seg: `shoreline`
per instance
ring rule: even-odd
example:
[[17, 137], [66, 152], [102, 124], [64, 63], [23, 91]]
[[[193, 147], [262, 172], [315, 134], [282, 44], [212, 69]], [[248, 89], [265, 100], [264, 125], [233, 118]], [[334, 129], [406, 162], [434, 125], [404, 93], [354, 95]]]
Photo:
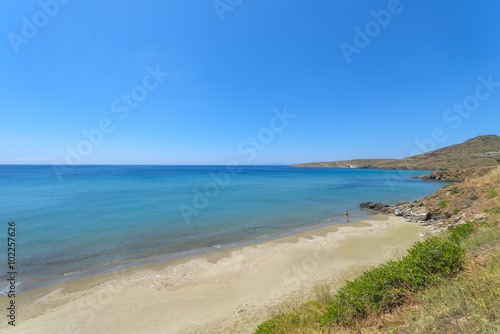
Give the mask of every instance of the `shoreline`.
[[[177, 253], [162, 255], [160, 254], [146, 258], [138, 259], [133, 259], [121, 264], [116, 264], [104, 267], [94, 268], [65, 274], [61, 276], [22, 283], [16, 287], [20, 293], [27, 292], [45, 287], [51, 285], [63, 282], [111, 273], [118, 271], [159, 263], [193, 257], [213, 252], [235, 249], [241, 247], [260, 243], [298, 234], [310, 230], [314, 230], [326, 226], [346, 224], [344, 217], [335, 217], [319, 223], [289, 230], [276, 234], [263, 236], [257, 239], [252, 239], [239, 241], [223, 244], [218, 244]], [[364, 220], [375, 213], [367, 211], [353, 214], [348, 221]], [[7, 295], [2, 293], [0, 297]]]
[[[259, 323], [267, 318], [269, 309], [284, 302], [304, 300], [310, 297], [304, 288], [326, 283], [332, 283], [348, 276], [361, 267], [377, 264], [400, 255], [416, 241], [424, 239], [420, 234], [427, 228], [406, 222], [402, 218], [383, 215], [371, 215], [364, 219], [354, 220], [347, 224], [331, 224], [280, 237], [240, 246], [157, 263], [142, 265], [110, 273], [57, 283], [19, 294], [16, 299], [23, 311], [20, 315], [14, 332], [24, 333], [70, 332], [74, 329], [82, 329], [81, 333], [102, 332], [116, 333], [140, 331], [146, 333], [166, 332], [171, 333], [229, 332], [231, 328], [239, 328], [242, 333], [251, 333]], [[0, 327], [10, 332], [2, 323]], [[0, 297], [3, 304], [7, 297]]]

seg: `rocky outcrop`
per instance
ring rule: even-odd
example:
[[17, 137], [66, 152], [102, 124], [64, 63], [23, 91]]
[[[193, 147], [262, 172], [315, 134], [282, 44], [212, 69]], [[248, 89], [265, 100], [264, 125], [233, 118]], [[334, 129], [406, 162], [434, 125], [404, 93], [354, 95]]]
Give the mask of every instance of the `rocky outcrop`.
[[418, 222], [423, 222], [429, 220], [431, 217], [430, 211], [420, 202], [416, 201], [410, 203], [405, 201], [392, 206], [386, 204], [370, 202], [361, 203], [359, 207], [386, 214], [393, 214], [397, 216], [401, 216], [406, 218], [411, 221]]
[[462, 171], [461, 175], [467, 177], [461, 177], [464, 181], [449, 185], [437, 190], [434, 194], [428, 196], [419, 201], [407, 202], [401, 202], [392, 206], [380, 203], [369, 202], [360, 204], [360, 207], [386, 214], [392, 214], [406, 218], [409, 222], [415, 222], [433, 229], [433, 234], [452, 226], [457, 226], [465, 223], [468, 221], [486, 221], [490, 219], [490, 213], [495, 214], [500, 213], [500, 166], [493, 169], [489, 168]]
[[380, 203], [367, 202], [360, 205], [361, 207], [382, 213], [403, 217], [408, 221], [432, 228], [434, 232], [438, 232], [452, 226], [462, 225], [468, 221], [484, 221], [489, 219], [490, 212], [500, 212], [500, 166], [492, 170], [475, 170], [480, 172], [478, 173], [486, 172], [486, 175], [474, 176], [467, 180], [450, 185], [438, 190], [433, 194], [426, 197], [419, 201], [407, 202], [401, 202], [392, 206]]
[[426, 207], [422, 207], [411, 211], [409, 213], [409, 219], [415, 221], [427, 221], [430, 217], [430, 209], [429, 211]]

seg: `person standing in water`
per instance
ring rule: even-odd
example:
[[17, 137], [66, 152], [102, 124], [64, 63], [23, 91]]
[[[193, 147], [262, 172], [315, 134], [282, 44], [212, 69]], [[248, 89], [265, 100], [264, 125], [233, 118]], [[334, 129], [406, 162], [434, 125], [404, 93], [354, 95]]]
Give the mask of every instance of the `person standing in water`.
[[345, 213], [345, 214], [347, 221], [349, 219], [349, 215], [347, 210]]

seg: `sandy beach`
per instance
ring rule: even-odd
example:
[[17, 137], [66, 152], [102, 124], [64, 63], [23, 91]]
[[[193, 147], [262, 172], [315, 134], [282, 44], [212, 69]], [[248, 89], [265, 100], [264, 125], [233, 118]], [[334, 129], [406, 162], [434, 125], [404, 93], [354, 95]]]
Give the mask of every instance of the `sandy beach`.
[[[362, 268], [379, 263], [403, 254], [412, 243], [423, 238], [419, 235], [427, 229], [412, 223], [407, 223], [400, 217], [374, 215], [362, 220], [354, 220], [347, 224], [328, 226], [277, 239], [241, 247], [208, 253], [202, 255], [132, 268], [118, 272], [63, 282], [16, 295], [17, 315], [15, 328], [3, 321], [0, 328], [3, 333], [252, 333], [261, 322], [267, 319], [271, 310], [281, 303], [303, 301], [313, 296], [313, 286], [323, 284], [335, 284]], [[1, 297], [3, 310], [8, 298]]]

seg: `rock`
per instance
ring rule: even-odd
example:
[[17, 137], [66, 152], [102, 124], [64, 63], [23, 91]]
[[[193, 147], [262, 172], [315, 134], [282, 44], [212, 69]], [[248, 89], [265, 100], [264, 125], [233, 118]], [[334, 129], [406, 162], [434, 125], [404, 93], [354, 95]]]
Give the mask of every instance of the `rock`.
[[422, 207], [411, 211], [410, 214], [410, 219], [420, 221], [425, 221], [429, 219], [430, 217], [430, 212], [426, 207]]
[[367, 203], [362, 203], [361, 202], [360, 207], [363, 208], [373, 209], [373, 208], [375, 205], [375, 203], [371, 202], [365, 202]]
[[393, 213], [394, 213], [394, 215], [398, 216], [402, 216], [404, 211], [404, 208], [400, 207], [399, 207], [395, 209]]
[[482, 214], [477, 214], [474, 216], [474, 220], [481, 221], [486, 219], [487, 218], [487, 214], [485, 213], [480, 213]]
[[443, 214], [435, 214], [431, 216], [432, 219], [437, 220], [445, 220], [449, 218], [449, 217]]
[[402, 216], [405, 217], [409, 217], [411, 214], [413, 207], [410, 206], [411, 204], [410, 205], [406, 207], [403, 211]]
[[421, 202], [415, 201], [408, 203], [407, 200], [399, 203], [395, 206], [391, 206], [386, 204], [370, 202], [362, 203], [361, 202], [360, 207], [376, 211], [387, 214], [393, 214], [397, 216], [402, 216], [410, 221], [415, 222], [421, 222], [429, 220], [430, 216], [430, 212]]
[[383, 210], [383, 212], [388, 213], [386, 214], [394, 213], [396, 209], [396, 207], [385, 207]]
[[379, 203], [369, 202], [365, 202], [367, 203], [361, 203], [360, 206], [362, 208], [366, 208], [372, 210], [385, 212], [390, 206], [385, 204]]

